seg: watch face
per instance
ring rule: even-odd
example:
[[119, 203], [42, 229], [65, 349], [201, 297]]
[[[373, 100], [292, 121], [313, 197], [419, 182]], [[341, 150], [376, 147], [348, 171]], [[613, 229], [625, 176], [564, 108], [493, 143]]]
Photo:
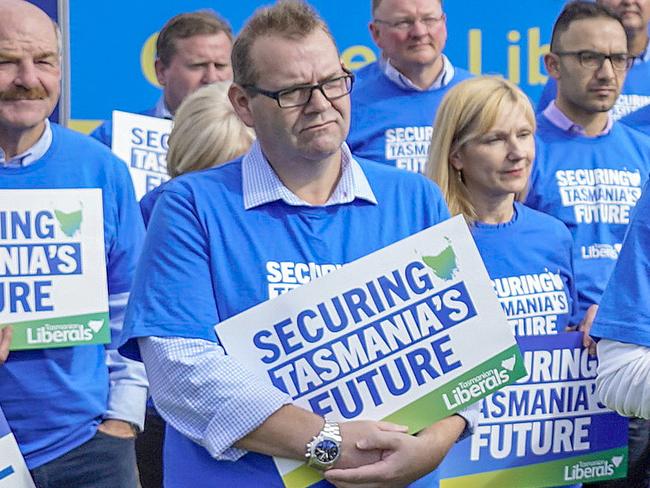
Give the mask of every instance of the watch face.
[[337, 457], [339, 453], [339, 446], [334, 442], [330, 440], [321, 440], [316, 446], [314, 450], [314, 454], [317, 459], [322, 463], [330, 463], [334, 461]]

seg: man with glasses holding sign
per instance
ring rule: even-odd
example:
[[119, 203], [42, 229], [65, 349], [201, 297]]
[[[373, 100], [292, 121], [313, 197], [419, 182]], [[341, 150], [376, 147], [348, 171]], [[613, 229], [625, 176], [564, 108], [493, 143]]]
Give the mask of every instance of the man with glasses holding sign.
[[344, 487], [355, 481], [376, 486], [403, 486], [433, 470], [468, 424], [460, 415], [449, 416], [412, 437], [394, 424], [371, 421], [325, 422], [323, 417], [290, 404], [290, 396], [264, 382], [221, 348], [214, 326], [255, 305], [449, 217], [438, 188], [420, 176], [354, 158], [344, 142], [348, 132], [353, 76], [342, 66], [330, 30], [307, 4], [289, 0], [258, 10], [242, 30], [233, 47], [234, 82], [229, 97], [240, 118], [255, 131], [258, 139], [244, 157], [211, 170], [187, 174], [171, 181], [162, 190], [150, 220], [144, 251], [126, 318], [124, 354], [144, 360], [156, 406], [168, 422], [164, 463], [166, 487], [283, 487], [270, 455], [307, 461], [314, 469], [342, 468], [326, 472], [324, 476]]
[[[551, 51], [544, 59], [548, 73], [558, 84], [557, 96], [538, 117], [538, 146], [527, 203], [532, 207], [562, 219], [574, 236], [574, 262], [579, 311], [584, 317], [580, 327], [588, 333], [600, 299], [616, 262], [633, 209], [650, 172], [650, 138], [615, 121], [608, 112], [618, 98], [628, 70], [634, 61], [628, 53], [628, 40], [620, 17], [598, 3], [578, 1], [567, 4], [557, 20], [552, 34]], [[635, 464], [648, 442], [648, 423], [632, 421], [630, 433], [630, 475], [635, 476]], [[585, 345], [595, 350], [595, 345], [586, 334]], [[646, 486], [626, 484], [620, 486]]]
[[411, 171], [423, 173], [432, 132], [432, 125], [438, 106], [446, 92], [454, 85], [470, 76], [469, 72], [453, 66], [443, 52], [447, 38], [446, 19], [441, 0], [372, 0], [373, 19], [369, 26], [373, 39], [382, 52], [380, 60], [361, 69], [357, 74], [357, 82], [352, 95], [352, 113], [351, 128], [348, 142], [353, 154]]

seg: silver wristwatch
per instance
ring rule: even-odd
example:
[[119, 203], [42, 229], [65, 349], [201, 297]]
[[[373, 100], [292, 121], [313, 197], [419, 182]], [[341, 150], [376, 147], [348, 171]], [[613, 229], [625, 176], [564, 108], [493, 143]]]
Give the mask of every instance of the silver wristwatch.
[[307, 464], [312, 467], [323, 471], [331, 467], [336, 461], [340, 455], [342, 439], [340, 432], [339, 424], [335, 422], [325, 421], [324, 426], [318, 435], [313, 437], [311, 441], [306, 444], [306, 452]]

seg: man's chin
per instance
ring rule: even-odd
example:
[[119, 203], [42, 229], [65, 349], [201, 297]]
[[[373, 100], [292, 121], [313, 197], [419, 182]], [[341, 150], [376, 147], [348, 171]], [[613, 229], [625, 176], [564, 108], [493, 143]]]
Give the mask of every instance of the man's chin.
[[329, 158], [341, 151], [342, 142], [338, 143], [338, 145], [333, 141], [326, 144], [321, 144], [311, 145], [305, 148], [302, 152], [305, 157], [310, 160], [315, 161], [321, 161]]
[[613, 107], [615, 103], [614, 103], [606, 102], [608, 103], [599, 104], [596, 106], [595, 111], [601, 113], [605, 113], [610, 111]]
[[12, 131], [28, 131], [41, 127], [47, 117], [41, 113], [37, 114], [31, 114], [11, 115], [7, 116], [0, 111], [0, 129], [8, 129]]

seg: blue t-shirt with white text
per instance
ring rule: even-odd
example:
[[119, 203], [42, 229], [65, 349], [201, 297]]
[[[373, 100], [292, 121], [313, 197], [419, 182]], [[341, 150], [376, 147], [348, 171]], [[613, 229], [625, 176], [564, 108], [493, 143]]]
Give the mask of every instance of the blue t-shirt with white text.
[[569, 326], [577, 323], [574, 313], [577, 303], [573, 271], [573, 243], [571, 235], [566, 226], [556, 219], [516, 202], [514, 215], [510, 222], [494, 225], [477, 222], [471, 228], [473, 236], [492, 282], [493, 287], [516, 337], [560, 334]]
[[359, 70], [356, 74], [356, 80], [351, 96], [352, 111], [350, 132], [347, 141], [352, 153], [357, 156], [415, 172], [424, 173], [436, 112], [445, 94], [455, 85], [472, 75], [468, 72], [455, 66], [453, 79], [445, 86], [438, 89], [421, 92], [400, 87], [388, 78], [377, 61]]
[[537, 145], [537, 155], [532, 171], [530, 188], [526, 202], [531, 207], [558, 218], [569, 228], [574, 240], [574, 266], [580, 317], [590, 305], [598, 303], [616, 261], [630, 217], [630, 213], [639, 197], [650, 172], [650, 138], [639, 132], [616, 122], [608, 134], [598, 137], [589, 137], [568, 133], [556, 127], [541, 114], [538, 118]]
[[[214, 325], [251, 307], [446, 219], [449, 215], [439, 189], [423, 177], [378, 164], [358, 160], [377, 199], [377, 204], [356, 198], [352, 203], [322, 207], [292, 206], [278, 200], [245, 210], [242, 189], [242, 164], [240, 159], [216, 168], [187, 174], [170, 181], [159, 192], [151, 216], [142, 259], [138, 268], [125, 323], [123, 354], [138, 358], [136, 338], [146, 336], [198, 338], [213, 341], [218, 340]], [[213, 487], [217, 479], [222, 486], [253, 487], [283, 487], [271, 457], [251, 452], [235, 462], [213, 460], [206, 450], [168, 425], [165, 454], [165, 483], [167, 487]]]

